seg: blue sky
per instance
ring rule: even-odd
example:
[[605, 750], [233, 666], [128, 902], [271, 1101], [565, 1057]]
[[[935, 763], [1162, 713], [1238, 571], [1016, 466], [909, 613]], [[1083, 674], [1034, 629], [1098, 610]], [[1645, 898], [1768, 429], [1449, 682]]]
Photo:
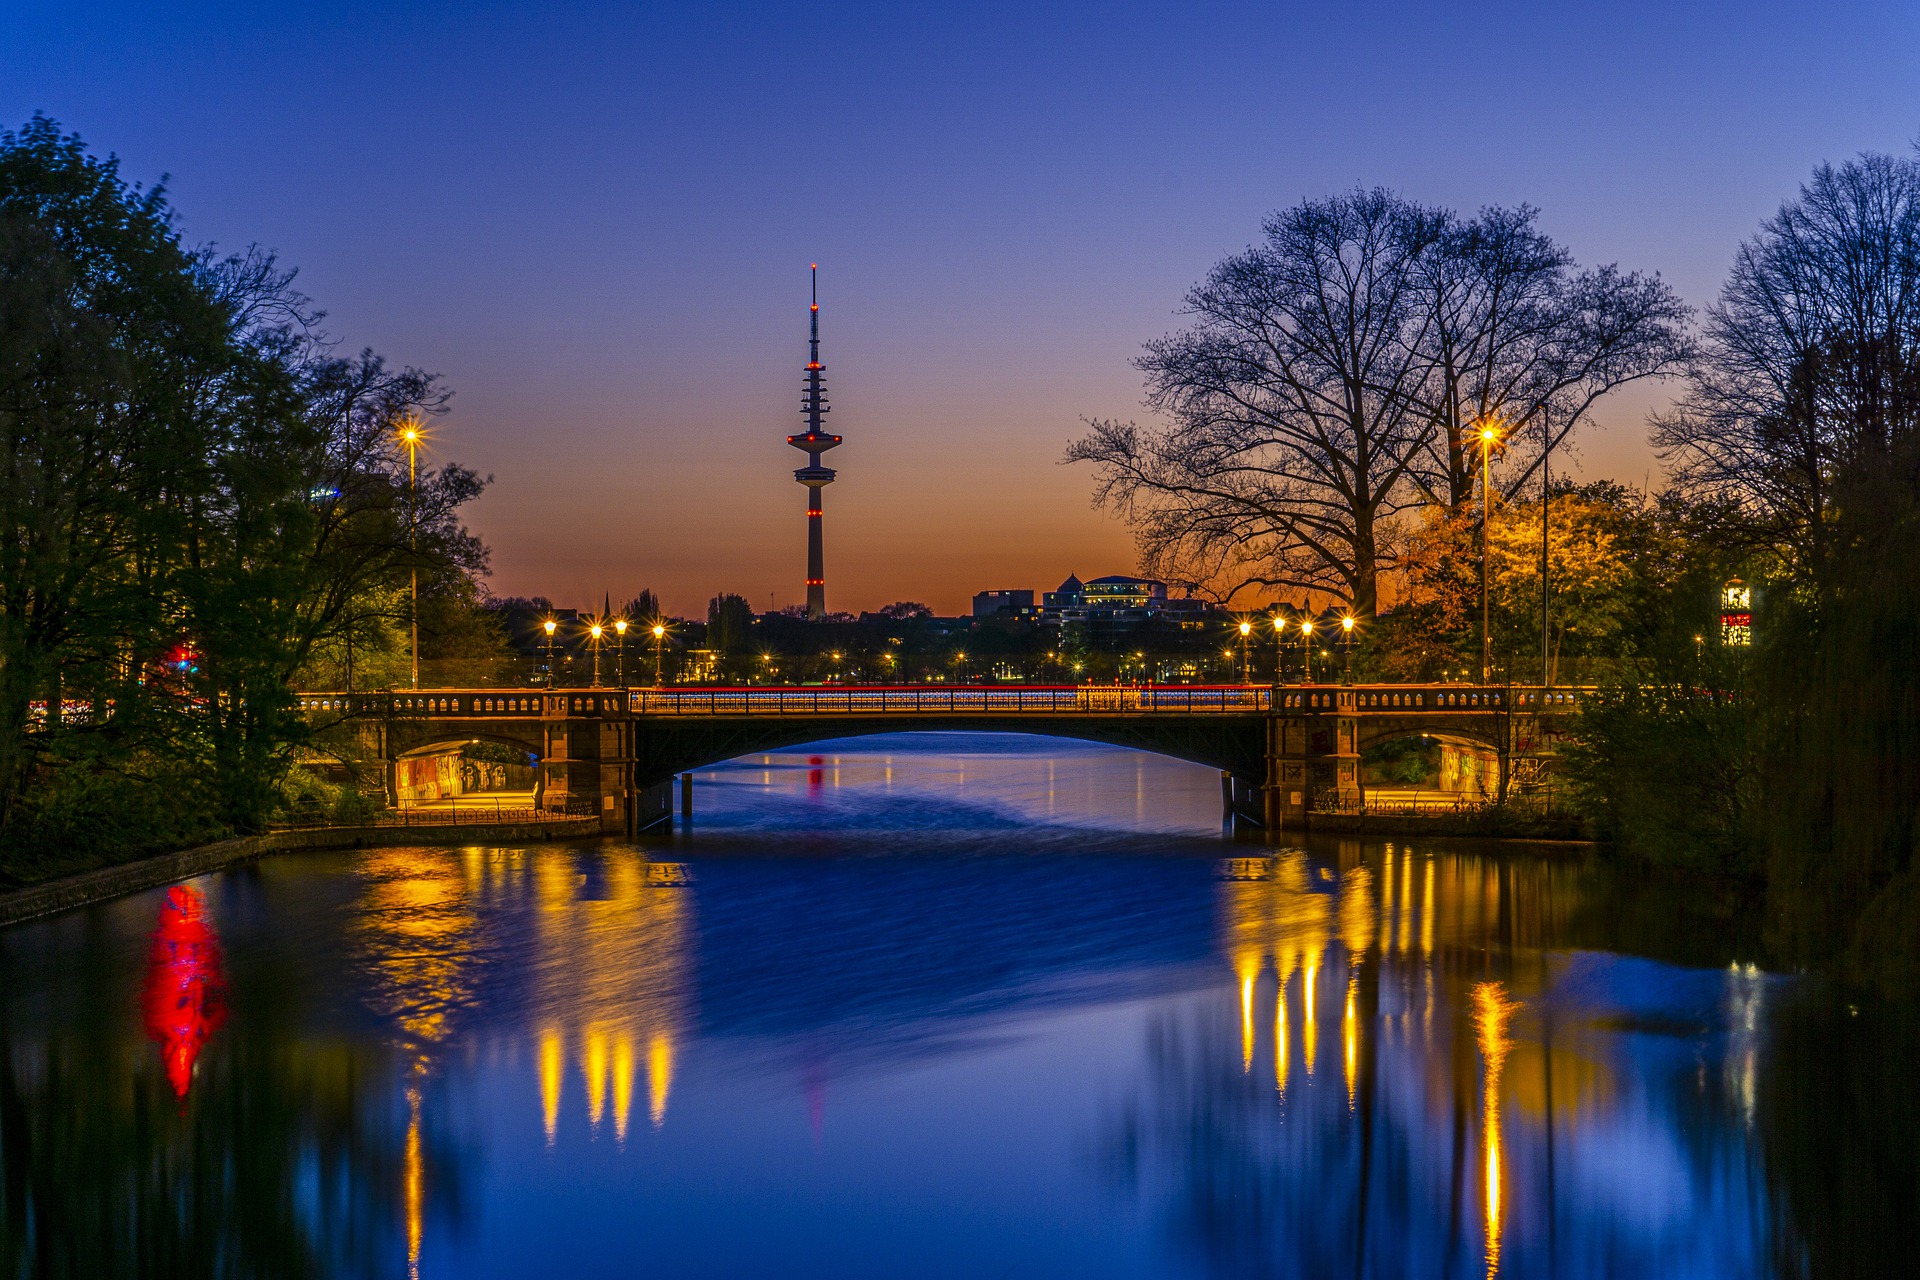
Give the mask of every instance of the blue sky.
[[[1214, 260], [1249, 243], [1266, 211], [1363, 183], [1462, 208], [1529, 201], [1581, 261], [1659, 271], [1696, 305], [1712, 300], [1734, 248], [1823, 159], [1909, 147], [1920, 128], [1920, 5], [1736, 5], [584, 5], [119, 5], [6, 0], [0, 40], [0, 122], [46, 111], [147, 181], [166, 172], [189, 239], [278, 249], [344, 341], [443, 373], [457, 394], [437, 447], [497, 478], [472, 520], [495, 549], [496, 589], [582, 605], [651, 585], [684, 612], [723, 588], [786, 604], [802, 597], [804, 491], [793, 483], [808, 262], [821, 262], [823, 332], [841, 479], [826, 492], [830, 606], [859, 609], [906, 597], [954, 611], [973, 590], [1124, 570], [1133, 562], [1125, 527], [1087, 507], [1088, 476], [1056, 463], [1083, 416], [1138, 416], [1138, 344], [1175, 326], [1179, 296]], [[1588, 474], [1657, 478], [1641, 425], [1652, 391], [1620, 398], [1582, 448]]]

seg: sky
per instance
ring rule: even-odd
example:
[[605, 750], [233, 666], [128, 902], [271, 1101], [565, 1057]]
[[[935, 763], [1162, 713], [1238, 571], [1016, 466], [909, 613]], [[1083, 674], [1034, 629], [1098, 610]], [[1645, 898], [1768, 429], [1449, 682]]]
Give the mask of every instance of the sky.
[[[829, 608], [859, 611], [906, 598], [961, 613], [974, 592], [1134, 570], [1128, 528], [1090, 505], [1091, 475], [1059, 460], [1087, 417], [1147, 418], [1132, 360], [1143, 342], [1178, 328], [1180, 296], [1220, 258], [1249, 245], [1267, 212], [1366, 184], [1461, 209], [1528, 202], [1581, 263], [1658, 272], [1695, 306], [1713, 301], [1735, 248], [1824, 160], [1908, 148], [1920, 134], [1920, 4], [1889, 3], [1243, 4], [436, 4], [391, 0], [313, 5], [0, 0], [0, 125], [46, 112], [147, 183], [165, 174], [189, 241], [273, 248], [324, 310], [339, 344], [440, 373], [455, 393], [433, 453], [494, 477], [468, 521], [493, 549], [492, 590], [582, 608], [654, 588], [670, 612], [695, 616], [723, 589], [763, 607], [804, 600], [806, 491], [794, 481], [810, 262], [820, 263], [822, 339], [840, 479], [825, 491]], [[1658, 482], [1643, 420], [1670, 390], [1647, 386], [1614, 397], [1578, 447], [1582, 475]]]

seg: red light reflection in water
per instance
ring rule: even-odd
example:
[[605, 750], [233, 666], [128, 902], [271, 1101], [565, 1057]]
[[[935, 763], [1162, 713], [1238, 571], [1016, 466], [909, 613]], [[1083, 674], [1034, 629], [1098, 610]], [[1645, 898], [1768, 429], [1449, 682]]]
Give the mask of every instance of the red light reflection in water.
[[190, 1087], [194, 1063], [204, 1046], [225, 1020], [223, 963], [218, 940], [207, 920], [203, 895], [190, 887], [178, 886], [170, 889], [161, 907], [158, 925], [151, 937], [148, 972], [142, 996], [146, 1031], [161, 1047], [166, 1073], [178, 1096], [184, 1098]]
[[813, 756], [809, 758], [808, 789], [810, 794], [817, 794], [823, 789], [824, 775], [823, 767], [824, 761], [822, 756]]

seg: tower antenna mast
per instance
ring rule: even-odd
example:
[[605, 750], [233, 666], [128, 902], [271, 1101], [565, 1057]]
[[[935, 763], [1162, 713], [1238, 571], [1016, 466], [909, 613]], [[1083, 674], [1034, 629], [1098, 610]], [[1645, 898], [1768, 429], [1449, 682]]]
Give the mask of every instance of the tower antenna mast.
[[822, 453], [841, 444], [842, 437], [824, 432], [823, 417], [829, 412], [824, 385], [824, 367], [820, 360], [819, 313], [816, 264], [811, 265], [812, 281], [810, 319], [809, 361], [807, 365], [802, 408], [807, 430], [801, 434], [786, 437], [789, 444], [807, 453], [807, 465], [794, 471], [794, 478], [808, 490], [808, 551], [806, 589], [806, 610], [809, 620], [821, 620], [826, 614], [824, 559], [822, 490], [837, 477], [834, 470], [821, 464]]

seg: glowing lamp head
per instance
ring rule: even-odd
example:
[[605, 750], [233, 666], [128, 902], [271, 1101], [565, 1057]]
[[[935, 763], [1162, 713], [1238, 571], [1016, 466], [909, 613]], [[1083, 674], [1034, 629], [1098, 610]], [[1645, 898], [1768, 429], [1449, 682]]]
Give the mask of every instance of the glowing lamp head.
[[544, 631], [550, 637], [554, 634], [557, 629], [557, 621], [549, 619], [542, 624]]
[[656, 624], [652, 629], [652, 633], [656, 640], [663, 638], [665, 633], [666, 628], [660, 624]]
[[1303, 620], [1301, 623], [1301, 631], [1303, 635], [1311, 635], [1313, 628], [1313, 624], [1311, 620]]
[[1250, 634], [1252, 628], [1249, 622], [1243, 621], [1238, 624], [1238, 628], [1241, 635], [1245, 636]]
[[628, 628], [628, 623], [626, 619], [622, 618], [615, 621], [613, 625], [617, 634], [624, 636]]
[[595, 623], [590, 626], [589, 631], [593, 639], [600, 639], [603, 633], [603, 628], [601, 624]]
[[1342, 629], [1350, 633], [1356, 625], [1356, 620], [1353, 616], [1349, 615], [1342, 618]]
[[1482, 428], [1480, 435], [1483, 441], [1487, 443], [1495, 442], [1498, 438], [1498, 431], [1493, 425], [1487, 425]]

